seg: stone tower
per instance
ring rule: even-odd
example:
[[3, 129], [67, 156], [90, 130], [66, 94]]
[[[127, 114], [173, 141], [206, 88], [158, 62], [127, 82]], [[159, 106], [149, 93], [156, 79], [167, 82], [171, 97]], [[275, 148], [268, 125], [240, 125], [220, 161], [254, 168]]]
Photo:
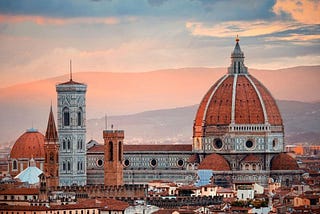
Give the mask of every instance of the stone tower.
[[51, 105], [49, 116], [47, 128], [45, 137], [45, 141], [44, 148], [45, 152], [44, 173], [47, 179], [47, 186], [50, 187], [54, 187], [59, 186], [59, 144], [57, 131], [52, 110], [52, 106]]
[[123, 147], [124, 131], [122, 130], [103, 130], [104, 146], [104, 184], [105, 186], [118, 185], [123, 185], [123, 167], [122, 163], [123, 157]]
[[59, 155], [59, 182], [61, 186], [79, 185], [81, 186], [86, 185], [86, 109], [86, 93], [87, 85], [73, 81], [72, 78], [72, 74], [70, 71], [70, 81], [56, 85], [57, 97], [57, 108], [58, 126], [60, 150]]

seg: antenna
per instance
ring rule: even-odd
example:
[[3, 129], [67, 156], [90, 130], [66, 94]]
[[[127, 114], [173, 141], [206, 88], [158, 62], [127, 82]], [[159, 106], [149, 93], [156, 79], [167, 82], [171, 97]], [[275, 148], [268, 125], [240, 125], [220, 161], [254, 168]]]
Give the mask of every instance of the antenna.
[[72, 60], [70, 58], [70, 81], [72, 81]]
[[105, 113], [105, 128], [107, 131], [107, 115]]

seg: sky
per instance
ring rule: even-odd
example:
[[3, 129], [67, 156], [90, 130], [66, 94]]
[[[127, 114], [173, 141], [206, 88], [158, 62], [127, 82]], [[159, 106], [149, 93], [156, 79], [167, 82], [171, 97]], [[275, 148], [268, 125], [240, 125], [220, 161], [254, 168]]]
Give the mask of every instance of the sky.
[[20, 83], [52, 77], [69, 73], [69, 60], [72, 59], [73, 72], [95, 71], [108, 72], [142, 72], [161, 69], [192, 67], [228, 67], [230, 62], [230, 54], [234, 47], [236, 35], [239, 35], [241, 47], [245, 53], [248, 68], [274, 69], [306, 65], [320, 65], [320, 0], [260, 0], [217, 0], [213, 1], [205, 0], [65, 0], [48, 0], [44, 1], [34, 0], [0, 0], [0, 88]]

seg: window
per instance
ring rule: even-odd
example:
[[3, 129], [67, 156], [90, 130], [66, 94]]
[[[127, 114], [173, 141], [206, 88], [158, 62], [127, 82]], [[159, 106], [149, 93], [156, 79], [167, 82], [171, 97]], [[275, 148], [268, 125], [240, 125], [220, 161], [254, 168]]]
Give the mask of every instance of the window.
[[50, 155], [50, 163], [54, 163], [54, 153], [52, 152], [51, 151], [49, 157]]
[[118, 147], [118, 151], [119, 155], [118, 153], [118, 158], [121, 163], [122, 160], [122, 149], [121, 151], [122, 147], [122, 143], [120, 140]]
[[70, 150], [71, 146], [70, 140], [68, 138], [67, 143], [67, 149]]
[[109, 161], [113, 161], [113, 144], [111, 140], [109, 143]]
[[218, 138], [214, 140], [214, 145], [216, 149], [221, 149], [223, 146], [223, 144], [220, 138]]
[[63, 125], [65, 126], [69, 126], [70, 124], [70, 115], [69, 110], [66, 106], [63, 110]]
[[253, 146], [253, 142], [251, 140], [247, 140], [249, 141], [246, 141], [246, 147], [248, 148], [252, 148]]
[[99, 159], [97, 162], [97, 166], [99, 167], [103, 166], [103, 160]]
[[69, 160], [67, 163], [67, 170], [70, 171], [71, 169], [71, 165]]
[[256, 165], [254, 163], [252, 166], [252, 170], [256, 171], [254, 170], [256, 170]]
[[17, 170], [18, 169], [17, 164], [18, 166], [17, 161], [18, 160], [13, 160], [13, 167], [12, 165], [13, 170]]
[[153, 158], [150, 162], [150, 164], [153, 168], [154, 167], [157, 165], [157, 161], [154, 159]]
[[128, 167], [130, 164], [130, 162], [127, 158], [124, 162], [125, 167]]
[[83, 143], [81, 139], [79, 140], [78, 140], [77, 144], [77, 148], [78, 150], [82, 150], [83, 148]]
[[77, 125], [80, 126], [82, 125], [82, 110], [80, 107], [77, 114]]
[[66, 148], [66, 140], [63, 140], [62, 147], [63, 150], [67, 149]]
[[66, 169], [66, 164], [63, 160], [62, 168], [64, 172]]

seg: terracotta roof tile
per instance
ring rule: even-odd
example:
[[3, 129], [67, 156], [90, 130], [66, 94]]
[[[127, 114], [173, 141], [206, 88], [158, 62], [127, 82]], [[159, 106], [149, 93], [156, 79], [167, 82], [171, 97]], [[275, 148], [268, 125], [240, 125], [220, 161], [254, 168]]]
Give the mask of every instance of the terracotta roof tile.
[[295, 159], [293, 158], [289, 155], [285, 153], [280, 153], [272, 158], [271, 163], [271, 170], [299, 170], [299, 167]]
[[250, 154], [246, 156], [242, 161], [242, 162], [257, 163], [261, 162], [261, 159], [258, 157], [252, 154]]
[[37, 188], [12, 188], [8, 189], [0, 191], [0, 195], [38, 195], [39, 193], [39, 189]]
[[10, 154], [10, 158], [16, 158], [14, 159], [23, 158], [29, 158], [27, 159], [36, 158], [44, 158], [44, 135], [39, 132], [35, 130], [29, 130], [23, 134], [18, 138], [13, 147]]
[[231, 169], [229, 164], [226, 159], [222, 156], [218, 154], [213, 153], [205, 157], [205, 158], [200, 164], [198, 168], [199, 169], [206, 169], [216, 171], [230, 171]]

